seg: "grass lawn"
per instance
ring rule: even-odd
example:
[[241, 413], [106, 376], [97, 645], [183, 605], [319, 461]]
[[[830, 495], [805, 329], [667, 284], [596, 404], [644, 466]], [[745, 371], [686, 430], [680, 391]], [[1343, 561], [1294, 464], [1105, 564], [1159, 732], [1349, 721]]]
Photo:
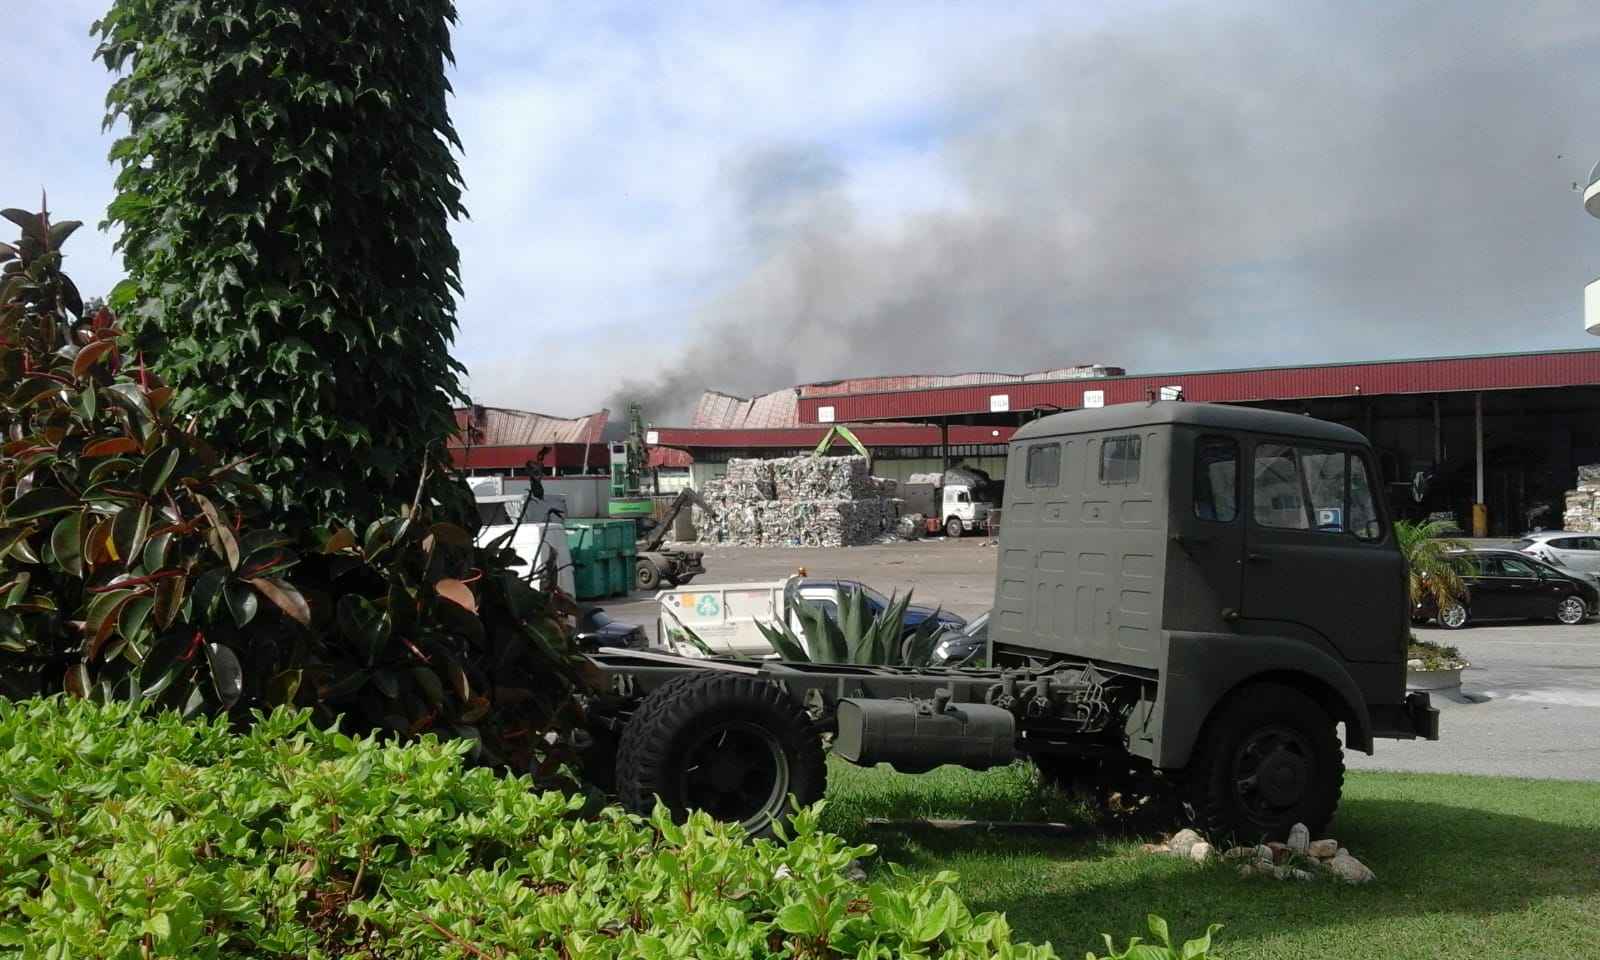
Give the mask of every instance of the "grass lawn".
[[857, 768], [832, 760], [826, 827], [850, 838], [877, 844], [882, 857], [917, 873], [951, 869], [962, 875], [961, 893], [973, 911], [1004, 911], [1019, 939], [1049, 943], [1066, 959], [1105, 951], [1100, 933], [1111, 933], [1120, 948], [1130, 935], [1144, 935], [1147, 912], [1167, 917], [1176, 941], [1200, 935], [1211, 921], [1224, 924], [1216, 940], [1220, 957], [1250, 958], [1378, 960], [1435, 956], [1483, 958], [1600, 958], [1600, 784], [1369, 772], [1347, 774], [1343, 801], [1328, 832], [1377, 873], [1377, 881], [1356, 887], [1334, 881], [1292, 882], [1241, 876], [1228, 864], [1202, 865], [1144, 853], [1139, 845], [1153, 838], [1087, 825], [1080, 835], [955, 834], [869, 825], [868, 818], [965, 817], [984, 819], [1042, 819], [1082, 820], [1082, 813], [1065, 800], [1040, 793], [1026, 764], [980, 774], [947, 768], [917, 777]]

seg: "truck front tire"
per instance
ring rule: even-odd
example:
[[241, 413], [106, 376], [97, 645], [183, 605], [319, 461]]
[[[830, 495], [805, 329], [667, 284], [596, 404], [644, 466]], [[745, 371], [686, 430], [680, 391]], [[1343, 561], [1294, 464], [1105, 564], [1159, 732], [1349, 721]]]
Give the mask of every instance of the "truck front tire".
[[648, 591], [656, 589], [661, 581], [661, 574], [652, 561], [646, 558], [639, 558], [636, 563], [636, 579], [638, 589]]
[[1305, 824], [1315, 837], [1327, 825], [1340, 798], [1344, 768], [1335, 722], [1311, 697], [1289, 687], [1263, 683], [1243, 686], [1217, 708], [1196, 745], [1190, 763], [1178, 777], [1179, 797], [1191, 819], [1215, 841], [1231, 839], [1242, 844], [1284, 839], [1295, 822]]
[[946, 535], [950, 538], [955, 539], [960, 538], [964, 532], [964, 528], [961, 520], [956, 517], [951, 517], [946, 521], [945, 528]]
[[821, 738], [803, 708], [779, 687], [759, 678], [741, 674], [697, 672], [672, 679], [646, 698], [622, 734], [617, 763], [617, 795], [624, 806], [635, 813], [648, 814], [658, 799], [680, 820], [691, 810], [703, 810], [719, 821], [740, 823], [754, 837], [772, 836], [774, 822], [786, 822], [798, 809], [822, 798], [827, 781]]

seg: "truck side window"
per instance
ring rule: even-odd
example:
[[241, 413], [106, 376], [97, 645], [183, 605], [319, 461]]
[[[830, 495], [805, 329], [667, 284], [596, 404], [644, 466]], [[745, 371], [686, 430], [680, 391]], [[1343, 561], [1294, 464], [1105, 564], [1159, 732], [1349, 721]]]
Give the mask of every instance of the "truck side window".
[[1198, 519], [1226, 522], [1234, 520], [1237, 515], [1237, 479], [1239, 456], [1238, 442], [1233, 438], [1217, 436], [1202, 436], [1196, 441], [1194, 472], [1194, 514]]
[[1053, 487], [1059, 486], [1061, 458], [1061, 445], [1057, 443], [1034, 444], [1028, 448], [1025, 474], [1025, 482], [1028, 487]]
[[1264, 443], [1256, 448], [1253, 475], [1253, 514], [1257, 524], [1269, 527], [1303, 529], [1309, 526], [1293, 449], [1287, 445]]
[[1382, 532], [1364, 461], [1346, 451], [1292, 447], [1281, 444], [1263, 443], [1256, 448], [1254, 478], [1254, 519], [1262, 526], [1355, 534], [1359, 539], [1380, 540]]
[[1099, 475], [1099, 480], [1102, 485], [1136, 484], [1139, 480], [1141, 457], [1141, 437], [1137, 435], [1104, 438], [1102, 442]]

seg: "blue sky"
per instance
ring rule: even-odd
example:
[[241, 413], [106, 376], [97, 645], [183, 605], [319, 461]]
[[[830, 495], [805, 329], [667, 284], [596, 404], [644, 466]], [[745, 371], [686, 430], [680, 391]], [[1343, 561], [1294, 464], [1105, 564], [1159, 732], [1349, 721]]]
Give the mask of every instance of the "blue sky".
[[[459, 0], [453, 109], [471, 218], [453, 226], [464, 269], [456, 350], [480, 402], [571, 416], [638, 397], [656, 423], [682, 423], [702, 387], [743, 394], [843, 376], [981, 370], [1020, 372], [1098, 361], [1139, 373], [1598, 346], [1582, 329], [1581, 290], [1600, 270], [1600, 229], [1572, 189], [1600, 158], [1600, 19], [1587, 3], [1144, 2], [581, 3]], [[33, 207], [43, 186], [56, 216], [98, 223], [113, 193], [100, 114], [110, 76], [93, 61], [88, 27], [105, 4], [60, 0], [8, 9], [0, 60], [12, 91], [0, 101], [4, 205]], [[105, 291], [121, 277], [109, 237], [82, 230], [69, 247], [69, 268], [86, 294]]]

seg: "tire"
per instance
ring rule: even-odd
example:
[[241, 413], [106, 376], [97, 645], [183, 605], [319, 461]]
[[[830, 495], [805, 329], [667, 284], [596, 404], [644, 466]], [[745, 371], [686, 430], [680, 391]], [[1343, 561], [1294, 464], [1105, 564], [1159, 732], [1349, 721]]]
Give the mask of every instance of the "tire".
[[636, 580], [638, 589], [647, 591], [656, 589], [661, 584], [661, 573], [649, 559], [639, 558], [636, 565]]
[[649, 814], [659, 799], [679, 821], [691, 810], [704, 810], [716, 820], [740, 823], [752, 837], [772, 837], [775, 822], [787, 822], [797, 810], [822, 798], [827, 780], [821, 737], [806, 712], [778, 686], [754, 676], [697, 671], [669, 681], [647, 697], [623, 732], [617, 760], [617, 794], [623, 806], [634, 813]]
[[1470, 618], [1467, 610], [1462, 604], [1454, 603], [1440, 611], [1437, 618], [1441, 627], [1448, 629], [1459, 629], [1467, 625]]
[[1582, 599], [1575, 596], [1569, 596], [1561, 601], [1556, 610], [1556, 617], [1562, 624], [1573, 625], [1582, 623], [1588, 617], [1588, 611]]
[[1294, 823], [1304, 823], [1314, 836], [1322, 835], [1341, 795], [1344, 766], [1335, 723], [1319, 705], [1297, 690], [1274, 684], [1247, 684], [1222, 703], [1207, 722], [1188, 765], [1177, 777], [1179, 797], [1189, 817], [1215, 842], [1229, 840], [1244, 844], [1285, 839]]
[[954, 539], [958, 539], [962, 537], [965, 532], [961, 520], [956, 517], [951, 517], [946, 521], [945, 528], [945, 532], [948, 537]]

